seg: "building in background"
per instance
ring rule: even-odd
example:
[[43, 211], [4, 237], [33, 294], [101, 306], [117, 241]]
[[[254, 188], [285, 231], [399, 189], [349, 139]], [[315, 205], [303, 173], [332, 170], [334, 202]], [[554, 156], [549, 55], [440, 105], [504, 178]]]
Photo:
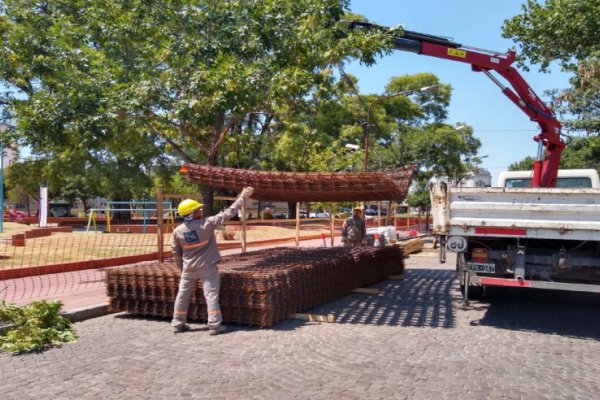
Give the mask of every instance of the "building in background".
[[455, 186], [460, 187], [492, 187], [491, 181], [492, 181], [491, 173], [485, 169], [480, 169], [477, 171], [468, 173], [467, 177], [464, 178]]
[[7, 168], [14, 164], [18, 160], [19, 154], [18, 145], [13, 143], [14, 144], [5, 144], [3, 147], [3, 168]]

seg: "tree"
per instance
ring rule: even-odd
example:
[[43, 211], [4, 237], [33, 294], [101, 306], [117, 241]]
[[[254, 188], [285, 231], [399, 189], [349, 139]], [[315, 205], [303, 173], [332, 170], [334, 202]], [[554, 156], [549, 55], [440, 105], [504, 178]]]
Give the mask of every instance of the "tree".
[[[319, 96], [331, 89], [333, 66], [352, 56], [371, 64], [377, 55], [390, 50], [391, 39], [385, 31], [358, 31], [339, 36], [340, 22], [349, 1], [328, 0], [218, 1], [214, 0], [165, 2], [154, 0], [119, 2], [108, 0], [45, 2], [23, 0], [2, 3], [0, 11], [0, 74], [3, 84], [10, 88], [1, 101], [15, 125], [21, 144], [29, 146], [33, 154], [49, 159], [64, 149], [80, 147], [102, 164], [102, 180], [115, 198], [135, 195], [129, 188], [154, 168], [166, 168], [176, 160], [217, 165], [220, 147], [230, 134], [253, 115], [291, 110], [312, 92]], [[212, 191], [208, 190], [205, 203], [208, 210], [212, 209]]]
[[533, 0], [529, 0], [522, 7], [523, 13], [505, 21], [503, 28], [504, 36], [515, 40], [520, 48], [520, 63], [527, 70], [526, 59], [535, 64], [539, 64], [542, 71], [548, 71], [552, 62], [557, 61], [564, 70], [573, 72], [575, 75], [571, 80], [572, 87], [560, 93], [555, 93], [557, 109], [566, 116], [573, 115], [574, 119], [564, 124], [573, 129], [596, 133], [600, 132], [600, 109], [599, 105], [600, 93], [600, 18], [600, 0], [548, 0], [542, 3]]
[[600, 137], [596, 136], [590, 136], [588, 137], [578, 137], [573, 139], [569, 146], [567, 146], [561, 158], [561, 168], [569, 169], [582, 168], [591, 168], [600, 171]]
[[[510, 164], [508, 168], [509, 171], [524, 171], [533, 170], [533, 167], [535, 159], [531, 156], [527, 156], [527, 157], [520, 161]], [[563, 158], [564, 156], [565, 152], [564, 154], [563, 152]]]
[[25, 162], [15, 163], [4, 170], [4, 175], [7, 191], [8, 199], [17, 205], [22, 199], [26, 199], [28, 215], [31, 211], [28, 199], [31, 197], [36, 200], [39, 200], [39, 195], [40, 185], [46, 183], [43, 171], [45, 167], [45, 163], [40, 161], [30, 160]]

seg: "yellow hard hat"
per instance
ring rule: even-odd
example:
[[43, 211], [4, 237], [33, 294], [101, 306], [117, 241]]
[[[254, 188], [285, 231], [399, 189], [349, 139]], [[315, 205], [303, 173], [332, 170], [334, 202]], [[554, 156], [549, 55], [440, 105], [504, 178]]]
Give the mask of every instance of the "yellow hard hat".
[[178, 206], [178, 211], [179, 215], [184, 216], [188, 215], [195, 211], [203, 206], [203, 204], [191, 199], [186, 199], [181, 202]]
[[354, 206], [353, 211], [361, 211], [362, 213], [362, 208], [359, 206], [355, 207]]

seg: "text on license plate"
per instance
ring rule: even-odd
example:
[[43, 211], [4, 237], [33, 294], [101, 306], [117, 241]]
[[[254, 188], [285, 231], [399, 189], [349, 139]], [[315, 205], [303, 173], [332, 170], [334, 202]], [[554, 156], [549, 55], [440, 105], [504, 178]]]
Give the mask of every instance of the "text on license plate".
[[470, 262], [466, 264], [466, 266], [468, 271], [486, 273], [495, 273], [495, 264], [493, 263], [472, 263]]

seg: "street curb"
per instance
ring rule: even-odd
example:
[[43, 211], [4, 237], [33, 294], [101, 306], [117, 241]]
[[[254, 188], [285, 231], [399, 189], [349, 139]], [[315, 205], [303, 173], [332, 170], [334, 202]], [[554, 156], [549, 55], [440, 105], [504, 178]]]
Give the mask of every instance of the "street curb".
[[100, 317], [109, 314], [108, 307], [108, 303], [102, 303], [97, 305], [89, 306], [64, 312], [63, 311], [62, 315], [68, 318], [73, 322], [78, 322], [93, 318]]
[[[64, 312], [61, 312], [61, 315], [69, 319], [73, 322], [80, 322], [88, 319], [100, 317], [109, 314], [108, 308], [108, 304], [99, 304], [97, 305], [84, 307]], [[14, 324], [4, 324], [0, 323], [0, 334], [4, 334], [14, 327]]]

